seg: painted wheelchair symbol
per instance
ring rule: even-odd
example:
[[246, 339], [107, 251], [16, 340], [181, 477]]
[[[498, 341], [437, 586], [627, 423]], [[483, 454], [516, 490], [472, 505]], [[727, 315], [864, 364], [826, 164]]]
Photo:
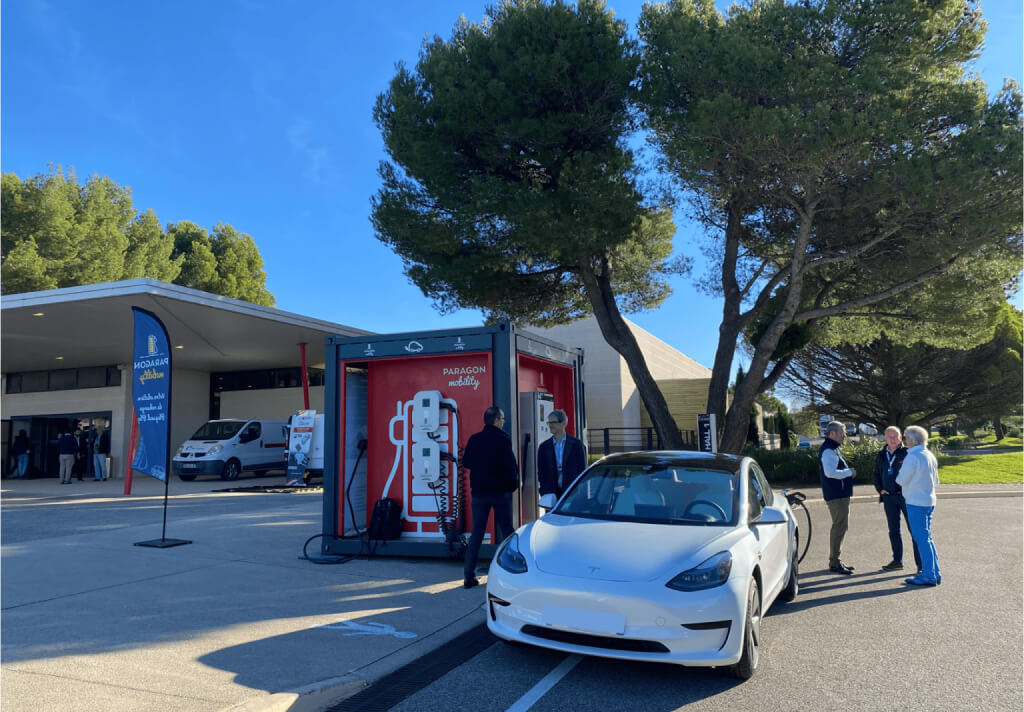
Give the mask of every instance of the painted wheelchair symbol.
[[346, 630], [345, 636], [366, 635], [391, 635], [397, 638], [404, 639], [408, 639], [417, 637], [417, 633], [397, 631], [391, 625], [373, 622], [360, 623], [343, 619], [336, 624], [330, 624], [316, 627], [325, 629], [336, 630]]

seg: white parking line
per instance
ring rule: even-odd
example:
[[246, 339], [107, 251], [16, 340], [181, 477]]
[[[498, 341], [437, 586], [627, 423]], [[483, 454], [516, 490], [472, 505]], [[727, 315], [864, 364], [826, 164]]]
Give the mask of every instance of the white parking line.
[[553, 687], [582, 660], [582, 656], [578, 654], [571, 654], [547, 675], [505, 712], [525, 712]]

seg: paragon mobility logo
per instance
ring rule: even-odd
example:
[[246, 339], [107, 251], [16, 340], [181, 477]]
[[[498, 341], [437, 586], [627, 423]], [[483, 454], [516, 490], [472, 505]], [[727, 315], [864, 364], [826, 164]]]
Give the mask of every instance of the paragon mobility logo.
[[467, 366], [465, 367], [446, 367], [442, 368], [442, 375], [454, 379], [448, 381], [448, 387], [470, 387], [474, 390], [479, 389], [480, 381], [477, 377], [478, 375], [482, 376], [486, 374], [486, 366]]
[[161, 379], [166, 376], [166, 372], [158, 369], [169, 365], [169, 357], [165, 354], [160, 353], [157, 347], [158, 342], [157, 335], [149, 334], [146, 338], [146, 355], [134, 361], [133, 367], [139, 379], [141, 385], [152, 379]]

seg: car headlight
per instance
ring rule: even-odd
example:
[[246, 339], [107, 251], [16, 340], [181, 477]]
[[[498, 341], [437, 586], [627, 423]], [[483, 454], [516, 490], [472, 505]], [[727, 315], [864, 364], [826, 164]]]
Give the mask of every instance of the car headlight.
[[682, 591], [696, 591], [716, 587], [726, 582], [731, 571], [732, 557], [728, 551], [723, 551], [711, 557], [695, 567], [679, 574], [665, 585], [671, 588]]
[[528, 569], [525, 558], [518, 548], [518, 535], [512, 534], [505, 542], [502, 546], [496, 560], [499, 566], [505, 570], [514, 574], [525, 573]]
[[214, 454], [222, 450], [223, 446], [220, 444], [216, 444], [210, 448], [207, 452], [208, 456]]
[[178, 447], [176, 452], [176, 456], [180, 456], [183, 450], [184, 446], [184, 445]]

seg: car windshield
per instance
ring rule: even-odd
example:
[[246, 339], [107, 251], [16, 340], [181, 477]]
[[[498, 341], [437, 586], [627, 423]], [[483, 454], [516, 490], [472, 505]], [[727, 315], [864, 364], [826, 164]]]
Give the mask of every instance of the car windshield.
[[241, 428], [245, 423], [245, 421], [210, 421], [205, 424], [192, 435], [190, 439], [195, 440], [224, 440], [233, 437]]
[[737, 506], [738, 479], [734, 472], [645, 463], [634, 465], [597, 465], [586, 472], [567, 493], [553, 511], [558, 514], [608, 520], [687, 525], [722, 525], [734, 523]]

